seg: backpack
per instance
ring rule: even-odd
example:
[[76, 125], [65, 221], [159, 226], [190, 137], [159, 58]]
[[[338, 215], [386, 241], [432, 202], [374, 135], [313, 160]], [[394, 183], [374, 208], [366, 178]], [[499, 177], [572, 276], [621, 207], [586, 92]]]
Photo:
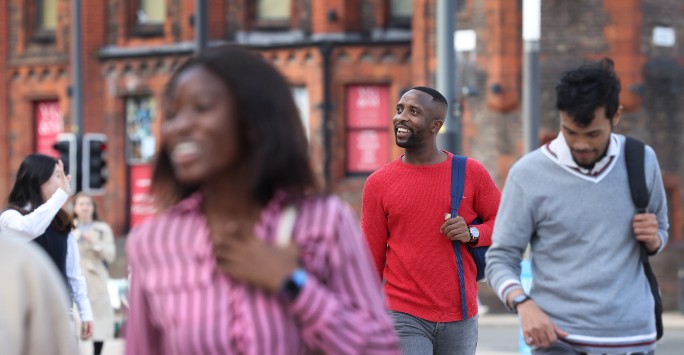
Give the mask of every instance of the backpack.
[[[646, 213], [649, 200], [649, 195], [646, 183], [644, 162], [645, 148], [644, 143], [631, 137], [626, 136], [625, 145], [625, 156], [631, 196], [638, 213]], [[640, 244], [640, 260], [643, 265], [644, 271], [649, 283], [654, 300], [655, 305], [654, 309], [656, 321], [657, 340], [661, 339], [663, 335], [663, 326], [662, 317], [663, 307], [661, 295], [657, 280], [648, 259], [649, 255], [645, 245], [642, 241]]]

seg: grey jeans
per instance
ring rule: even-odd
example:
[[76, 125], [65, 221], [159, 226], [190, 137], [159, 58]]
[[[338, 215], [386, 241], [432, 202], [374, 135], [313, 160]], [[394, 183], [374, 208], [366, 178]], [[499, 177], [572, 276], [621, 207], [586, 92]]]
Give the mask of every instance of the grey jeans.
[[478, 338], [478, 316], [463, 321], [447, 322], [432, 322], [400, 312], [389, 311], [404, 354], [407, 355], [443, 354], [474, 355], [476, 350]]

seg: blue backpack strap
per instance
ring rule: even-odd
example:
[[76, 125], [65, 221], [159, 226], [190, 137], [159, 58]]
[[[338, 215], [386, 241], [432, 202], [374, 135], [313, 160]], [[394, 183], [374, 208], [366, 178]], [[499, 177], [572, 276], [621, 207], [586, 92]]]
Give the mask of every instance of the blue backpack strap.
[[[451, 217], [453, 218], [458, 215], [458, 210], [463, 195], [465, 174], [465, 169], [467, 157], [455, 155], [453, 155], [452, 162], [451, 191], [450, 190], [451, 200]], [[452, 241], [452, 245], [455, 253], [456, 258], [462, 304], [461, 303], [463, 319], [467, 319], [468, 317], [464, 275], [460, 244], [462, 244], [458, 241]]]

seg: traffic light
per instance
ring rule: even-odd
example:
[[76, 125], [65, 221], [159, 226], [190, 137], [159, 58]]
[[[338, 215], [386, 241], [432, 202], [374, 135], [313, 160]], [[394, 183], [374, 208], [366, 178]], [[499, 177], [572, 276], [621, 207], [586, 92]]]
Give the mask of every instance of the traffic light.
[[61, 159], [64, 167], [64, 171], [67, 175], [71, 173], [72, 177], [70, 184], [70, 189], [72, 193], [77, 191], [78, 171], [78, 137], [73, 133], [62, 133], [58, 135], [57, 140], [53, 147], [59, 154], [59, 159]]
[[92, 194], [102, 194], [108, 178], [107, 166], [107, 139], [104, 134], [94, 133], [87, 133], [83, 136], [82, 153], [83, 157], [82, 162], [82, 177], [83, 179], [82, 190], [87, 193]]

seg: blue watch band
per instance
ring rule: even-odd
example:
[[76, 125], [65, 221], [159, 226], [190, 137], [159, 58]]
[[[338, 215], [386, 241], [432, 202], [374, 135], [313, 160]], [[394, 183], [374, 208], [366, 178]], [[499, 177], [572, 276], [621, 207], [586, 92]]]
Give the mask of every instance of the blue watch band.
[[288, 301], [294, 301], [297, 297], [303, 288], [306, 284], [308, 279], [308, 274], [305, 270], [301, 268], [296, 268], [290, 275], [283, 283], [279, 292], [278, 293], [280, 297]]

